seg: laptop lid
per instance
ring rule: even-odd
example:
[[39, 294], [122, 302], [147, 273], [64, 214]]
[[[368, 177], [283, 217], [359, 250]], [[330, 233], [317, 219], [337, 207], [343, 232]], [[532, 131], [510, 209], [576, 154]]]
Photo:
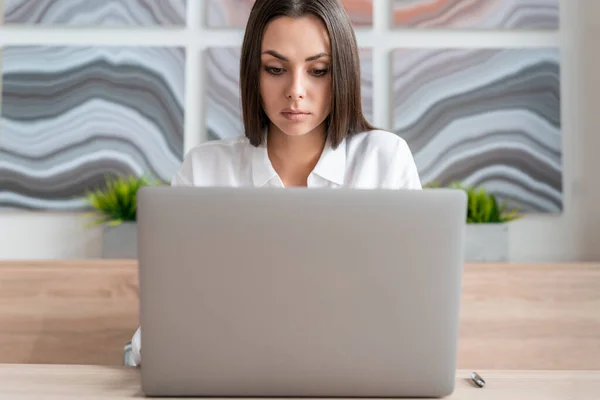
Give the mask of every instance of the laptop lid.
[[142, 344], [142, 387], [145, 394], [157, 396], [430, 397], [446, 396], [454, 390], [456, 364], [466, 202], [464, 191], [441, 189], [417, 191], [399, 190], [160, 187], [144, 187], [138, 193], [138, 226]]

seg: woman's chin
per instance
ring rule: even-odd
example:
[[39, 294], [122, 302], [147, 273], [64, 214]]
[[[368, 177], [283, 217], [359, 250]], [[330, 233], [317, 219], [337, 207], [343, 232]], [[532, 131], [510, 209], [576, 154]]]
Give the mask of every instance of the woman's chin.
[[324, 130], [323, 122], [320, 124], [315, 125], [314, 121], [290, 121], [284, 118], [276, 118], [275, 120], [271, 120], [274, 128], [276, 128], [275, 131], [290, 137], [298, 137], [307, 135], [312, 133], [316, 133]]
[[294, 137], [298, 137], [303, 136], [307, 134], [313, 130], [305, 128], [303, 129], [299, 127], [290, 128], [283, 126], [285, 127], [280, 127], [279, 131], [285, 135], [287, 136]]
[[314, 132], [317, 127], [311, 126], [307, 124], [294, 124], [292, 127], [287, 124], [282, 124], [278, 126], [280, 131], [287, 136], [295, 137], [304, 136], [312, 132]]

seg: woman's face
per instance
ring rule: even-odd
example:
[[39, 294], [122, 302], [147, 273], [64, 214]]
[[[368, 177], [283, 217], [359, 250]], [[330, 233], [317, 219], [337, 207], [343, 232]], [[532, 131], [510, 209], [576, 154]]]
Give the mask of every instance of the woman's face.
[[331, 54], [329, 37], [326, 27], [320, 19], [312, 15], [299, 18], [280, 17], [271, 21], [266, 27], [263, 37], [261, 52], [260, 85], [260, 93], [263, 107], [274, 128], [287, 135], [298, 136], [313, 132], [324, 132], [324, 122], [330, 112], [331, 100]]

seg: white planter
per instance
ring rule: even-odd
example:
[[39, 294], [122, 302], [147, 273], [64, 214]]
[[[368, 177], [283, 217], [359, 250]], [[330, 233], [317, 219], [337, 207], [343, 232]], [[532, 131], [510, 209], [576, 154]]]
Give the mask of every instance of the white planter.
[[125, 222], [113, 227], [104, 226], [102, 252], [102, 258], [115, 259], [137, 259], [137, 224], [134, 222]]
[[508, 223], [490, 223], [488, 224], [467, 224], [465, 235], [465, 262], [504, 262], [508, 261]]

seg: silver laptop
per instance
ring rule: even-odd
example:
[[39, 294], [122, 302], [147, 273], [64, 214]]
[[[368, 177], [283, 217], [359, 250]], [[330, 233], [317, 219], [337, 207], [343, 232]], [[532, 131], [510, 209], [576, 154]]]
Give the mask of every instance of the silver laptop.
[[138, 192], [138, 216], [142, 360], [141, 371], [143, 393], [150, 396], [367, 397], [441, 397], [453, 392], [455, 384], [466, 201], [464, 191], [443, 189], [417, 191], [397, 190], [161, 187], [145, 187]]

